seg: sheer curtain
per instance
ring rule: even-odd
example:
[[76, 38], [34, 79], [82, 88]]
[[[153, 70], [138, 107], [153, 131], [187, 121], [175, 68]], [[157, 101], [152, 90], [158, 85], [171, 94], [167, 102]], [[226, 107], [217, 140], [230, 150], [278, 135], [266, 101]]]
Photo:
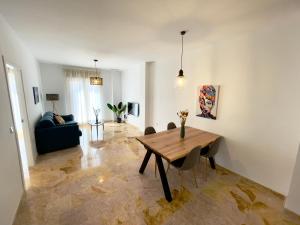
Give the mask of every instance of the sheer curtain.
[[[95, 73], [91, 71], [81, 70], [65, 69], [66, 81], [66, 108], [68, 113], [72, 113], [74, 116], [76, 121], [81, 124], [87, 123], [90, 120], [95, 120], [95, 116], [94, 113], [93, 108], [98, 109], [103, 109], [103, 92], [102, 94], [103, 88], [99, 85], [90, 85], [90, 77], [95, 75]], [[100, 110], [99, 119], [101, 119], [101, 112]]]

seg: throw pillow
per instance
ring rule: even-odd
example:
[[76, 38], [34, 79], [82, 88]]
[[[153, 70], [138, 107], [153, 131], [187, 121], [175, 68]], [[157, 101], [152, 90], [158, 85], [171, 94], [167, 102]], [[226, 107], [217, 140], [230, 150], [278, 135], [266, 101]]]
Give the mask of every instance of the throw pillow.
[[64, 119], [60, 116], [59, 115], [55, 115], [55, 119], [58, 123], [58, 124], [62, 125], [66, 123], [65, 122]]

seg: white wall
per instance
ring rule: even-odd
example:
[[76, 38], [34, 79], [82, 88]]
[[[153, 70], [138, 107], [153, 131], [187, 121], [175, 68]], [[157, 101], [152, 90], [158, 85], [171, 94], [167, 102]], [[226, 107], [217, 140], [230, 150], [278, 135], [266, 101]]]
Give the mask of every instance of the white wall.
[[[43, 86], [43, 100], [45, 107], [45, 111], [52, 111], [52, 103], [46, 101], [46, 93], [56, 93], [60, 95], [60, 100], [56, 104], [56, 108], [58, 113], [63, 114], [67, 114], [71, 113], [66, 110], [66, 99], [65, 95], [66, 81], [66, 77], [64, 72], [64, 68], [73, 69], [80, 69], [95, 70], [92, 68], [82, 68], [78, 67], [55, 64], [44, 63], [40, 63], [41, 74]], [[113, 113], [107, 108], [106, 103], [113, 103], [121, 101], [122, 97], [122, 91], [121, 72], [118, 70], [102, 70], [101, 68], [100, 72], [103, 79], [103, 91], [101, 92], [103, 95], [103, 102], [104, 104], [101, 110], [102, 115], [104, 120], [113, 120]]]
[[[30, 52], [22, 43], [15, 33], [6, 23], [1, 16], [1, 26], [0, 47], [1, 53], [7, 61], [22, 70], [24, 86], [25, 95], [29, 120], [29, 124], [30, 134], [32, 148], [32, 155], [27, 158], [36, 158], [37, 154], [34, 135], [34, 129], [36, 121], [38, 120], [43, 112], [43, 106], [40, 100], [39, 104], [34, 104], [33, 92], [32, 87], [37, 86], [41, 91], [42, 87], [40, 77], [40, 73], [39, 66], [36, 60]], [[32, 165], [34, 162], [28, 162]]]
[[64, 74], [63, 67], [62, 65], [56, 64], [40, 63], [41, 79], [42, 79], [43, 89], [43, 102], [45, 111], [52, 111], [53, 109], [52, 102], [46, 101], [46, 94], [59, 94], [59, 101], [55, 102], [55, 106], [58, 113], [62, 114], [66, 114], [65, 90], [65, 86], [66, 78]]
[[[23, 188], [16, 141], [14, 134], [9, 134], [9, 127], [13, 125], [10, 106], [3, 65], [1, 61], [0, 66], [0, 109], [0, 122], [1, 126], [0, 131], [1, 155], [0, 160], [0, 177], [1, 181], [0, 192], [0, 224], [12, 224], [19, 202], [23, 193]], [[21, 69], [22, 71], [24, 81], [25, 97], [27, 102], [29, 117], [29, 123], [31, 134], [32, 147], [36, 148], [33, 134], [35, 122], [43, 111], [42, 104], [40, 103], [36, 105], [34, 104], [32, 87], [37, 86], [41, 88], [38, 65], [35, 59], [20, 41], [15, 33], [8, 25], [0, 15], [0, 54], [4, 56], [6, 60]], [[32, 151], [33, 157], [37, 156], [34, 148]]]
[[137, 117], [132, 115], [128, 115], [128, 117], [127, 122], [137, 127], [142, 131], [144, 130], [145, 126], [145, 63], [140, 63], [142, 64], [137, 64], [127, 69], [122, 71], [122, 101], [127, 104], [129, 102], [134, 102], [139, 103], [140, 111], [140, 115]]
[[[185, 88], [181, 90], [174, 88], [174, 82], [179, 68], [178, 57], [158, 61], [149, 65], [150, 76], [148, 100], [149, 108], [146, 124], [153, 125], [159, 130], [166, 129], [168, 121], [175, 121], [178, 125], [177, 111], [181, 109], [189, 109], [190, 115], [187, 121], [188, 125], [223, 135], [225, 139], [217, 156], [217, 163], [227, 168], [283, 194], [287, 195], [295, 162], [300, 136], [300, 105], [298, 100], [300, 96], [300, 65], [299, 61], [300, 55], [300, 31], [299, 27], [300, 19], [299, 15], [291, 17], [283, 17], [279, 23], [270, 21], [265, 26], [255, 29], [250, 33], [246, 33], [233, 36], [224, 37], [193, 51], [186, 49], [184, 57], [184, 69], [187, 79]], [[195, 117], [196, 89], [199, 84], [216, 84], [221, 85], [217, 121]]]
[[113, 104], [117, 105], [121, 100], [122, 102], [122, 72], [120, 71], [119, 70], [116, 74], [114, 71], [114, 74], [112, 82], [113, 88], [114, 92], [113, 90], [113, 95], [112, 100], [113, 98]]
[[299, 145], [299, 150], [297, 155], [296, 164], [293, 173], [292, 180], [289, 192], [285, 203], [285, 207], [290, 210], [300, 215], [300, 147]]
[[101, 69], [100, 71], [103, 78], [103, 106], [103, 115], [104, 120], [113, 120], [114, 118], [114, 113], [107, 107], [107, 103], [111, 104], [116, 102], [120, 102], [122, 98], [122, 88], [121, 75], [121, 71], [117, 70], [105, 70]]

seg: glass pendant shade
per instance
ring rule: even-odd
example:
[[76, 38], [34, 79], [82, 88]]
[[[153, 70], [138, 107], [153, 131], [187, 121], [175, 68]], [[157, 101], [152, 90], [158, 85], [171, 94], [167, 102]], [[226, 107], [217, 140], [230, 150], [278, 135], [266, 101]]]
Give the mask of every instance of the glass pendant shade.
[[94, 77], [90, 77], [90, 85], [103, 85], [103, 78], [99, 77], [100, 76], [96, 76]]
[[95, 76], [90, 77], [90, 85], [103, 85], [103, 77], [102, 79], [99, 73], [98, 74], [96, 63], [97, 65], [98, 60], [96, 59], [94, 59], [95, 65]]
[[183, 88], [185, 86], [186, 82], [186, 77], [182, 75], [180, 76], [181, 75], [177, 75], [175, 85], [176, 88]]

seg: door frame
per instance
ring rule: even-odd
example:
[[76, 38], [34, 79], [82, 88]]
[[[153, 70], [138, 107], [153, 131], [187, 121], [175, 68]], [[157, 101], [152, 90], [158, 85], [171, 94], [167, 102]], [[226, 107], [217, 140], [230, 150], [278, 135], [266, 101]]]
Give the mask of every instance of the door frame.
[[[11, 115], [12, 121], [13, 121], [14, 131], [13, 131], [18, 150], [18, 158], [19, 164], [22, 180], [22, 185], [24, 190], [26, 189], [25, 180], [23, 170], [23, 164], [21, 158], [20, 146], [19, 143], [16, 131], [16, 127], [13, 110], [11, 98], [8, 81], [8, 74], [6, 68], [6, 66], [7, 64], [12, 66], [20, 71], [22, 90], [24, 97], [25, 112], [27, 121], [29, 122], [29, 118], [27, 108], [27, 104], [25, 95], [25, 91], [24, 87], [22, 71], [16, 64], [12, 63], [11, 64], [9, 60], [6, 60], [4, 55], [2, 55], [2, 60], [5, 77], [6, 83], [9, 99]], [[27, 149], [26, 151], [26, 156], [27, 154]], [[29, 136], [30, 138], [30, 133]]]

